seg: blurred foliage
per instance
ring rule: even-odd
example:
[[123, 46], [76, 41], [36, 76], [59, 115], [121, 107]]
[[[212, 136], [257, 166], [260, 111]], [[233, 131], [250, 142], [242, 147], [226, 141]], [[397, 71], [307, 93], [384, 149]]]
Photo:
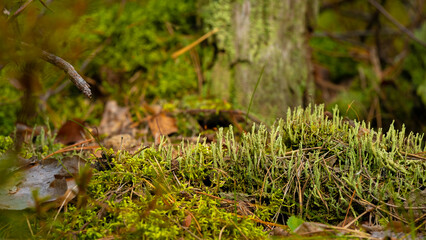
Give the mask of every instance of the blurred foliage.
[[11, 137], [7, 136], [1, 136], [0, 134], [0, 154], [1, 154], [5, 152], [13, 145], [13, 141]]
[[[426, 50], [424, 46], [409, 38], [387, 19], [371, 4], [365, 1], [340, 1], [324, 0], [310, 42], [312, 49], [313, 62], [321, 67], [323, 72], [317, 80], [317, 101], [327, 103], [329, 111], [336, 103], [342, 112], [351, 118], [365, 119], [373, 124], [371, 126], [388, 128], [393, 121], [400, 128], [404, 123], [409, 130], [426, 132]], [[381, 1], [385, 10], [402, 25], [406, 26], [421, 41], [426, 42], [426, 23], [422, 17], [426, 8], [426, 4], [417, 1]]]
[[337, 82], [345, 80], [345, 78], [352, 77], [358, 73], [356, 66], [356, 62], [349, 54], [349, 44], [343, 43], [339, 43], [331, 39], [325, 38], [312, 38], [310, 42], [311, 45], [314, 50], [313, 53], [315, 60], [321, 64], [325, 65], [329, 67], [330, 75], [332, 81]]
[[[17, 109], [19, 109], [21, 104], [20, 101], [20, 97], [21, 95], [9, 82], [0, 80], [0, 135], [8, 135], [14, 130], [14, 126], [17, 119]], [[4, 78], [3, 77], [3, 71], [0, 71], [0, 79]]]
[[[412, 83], [414, 89], [419, 97], [421, 97], [423, 104], [426, 105], [426, 49], [418, 44], [413, 44], [410, 46], [411, 54], [404, 60], [403, 70], [401, 75], [399, 81], [407, 81]], [[426, 42], [426, 23], [424, 23], [420, 29], [415, 32], [415, 36], [420, 39]]]
[[[197, 1], [131, 1], [119, 3], [98, 0], [89, 2], [81, 1], [72, 1], [52, 2], [47, 10], [40, 2], [32, 2], [13, 21], [9, 20], [5, 14], [0, 22], [1, 31], [9, 34], [0, 34], [0, 41], [8, 44], [1, 45], [2, 54], [0, 60], [1, 97], [5, 99], [0, 106], [1, 134], [10, 134], [21, 110], [19, 110], [25, 95], [19, 92], [30, 92], [36, 114], [24, 121], [28, 124], [43, 123], [45, 118], [49, 118], [57, 128], [68, 118], [82, 118], [93, 124], [98, 124], [102, 111], [102, 104], [87, 101], [72, 84], [65, 85], [63, 90], [44, 99], [50, 91], [61, 88], [64, 82], [68, 81], [66, 75], [56, 67], [41, 61], [31, 48], [24, 48], [19, 43], [15, 44], [12, 39], [32, 44], [36, 48], [47, 50], [63, 58], [72, 64], [86, 76], [92, 85], [96, 98], [114, 98], [124, 103], [136, 106], [145, 101], [150, 101], [156, 98], [172, 100], [190, 94], [196, 93], [198, 89], [198, 82], [193, 60], [188, 53], [175, 60], [170, 57], [172, 53], [189, 44], [200, 36], [197, 15]], [[31, 71], [34, 79], [25, 81], [22, 71], [28, 63], [34, 62], [38, 63]], [[9, 12], [10, 19], [22, 3], [5, 3], [1, 2], [0, 6], [4, 6]], [[201, 55], [206, 54], [207, 59], [212, 58], [212, 50], [208, 48], [193, 52]], [[206, 68], [206, 62], [202, 61], [201, 67]]]
[[[49, 91], [58, 88], [67, 78], [60, 70], [39, 60], [32, 48], [25, 48], [17, 41], [22, 41], [57, 54], [71, 63], [86, 76], [94, 89], [95, 96], [101, 99], [114, 98], [127, 105], [134, 106], [157, 99], [173, 100], [197, 93], [207, 97], [213, 85], [208, 81], [211, 75], [210, 69], [216, 58], [215, 46], [222, 41], [219, 35], [196, 47], [192, 53], [186, 53], [176, 59], [171, 59], [171, 54], [197, 39], [216, 19], [223, 21], [225, 13], [215, 14], [205, 12], [200, 4], [207, 2], [197, 0], [164, 2], [151, 0], [118, 2], [98, 1], [53, 1], [47, 10], [40, 2], [33, 2], [12, 21], [8, 20], [20, 6], [21, 2], [1, 2], [9, 11], [9, 17], [3, 14], [0, 24], [0, 28], [5, 34], [0, 34], [0, 41], [7, 43], [0, 46], [1, 90], [0, 118], [1, 122], [0, 134], [9, 134], [13, 129], [13, 123], [19, 120], [17, 114], [22, 104], [18, 99], [25, 96], [25, 87], [34, 97], [34, 103]], [[387, 127], [394, 119], [399, 127], [404, 121], [410, 130], [425, 131], [426, 103], [425, 50], [423, 46], [410, 41], [369, 4], [360, 0], [341, 3], [324, 0], [310, 42], [314, 64], [324, 67], [329, 73], [328, 82], [345, 88], [322, 97], [325, 90], [320, 86], [317, 91], [321, 96], [316, 98], [318, 102], [326, 102], [330, 109], [335, 104], [339, 105], [341, 112], [346, 112], [348, 117], [368, 120], [378, 127]], [[47, 116], [56, 128], [68, 118], [83, 118], [94, 124], [98, 123], [103, 105], [87, 101], [73, 85], [69, 84], [61, 92], [41, 101], [36, 109], [35, 119], [25, 119], [29, 124], [42, 123]], [[418, 39], [425, 41], [426, 27], [421, 21], [414, 21], [417, 13], [413, 7], [400, 1], [386, 1], [384, 7], [402, 24], [409, 26], [416, 24], [413, 30]], [[194, 57], [200, 58], [200, 66], [203, 76], [203, 86], [198, 86]], [[26, 86], [22, 72], [29, 67], [32, 72], [32, 83]], [[378, 66], [383, 73], [390, 69], [382, 78], [377, 73]], [[398, 101], [401, 93], [406, 97], [408, 101]], [[208, 4], [222, 5], [220, 1], [212, 1]], [[376, 53], [379, 65], [372, 63]], [[6, 82], [12, 82], [13, 88]]]
[[[170, 2], [158, 1], [133, 1], [123, 4], [115, 4], [111, 6], [102, 6], [95, 12], [82, 17], [72, 29], [72, 36], [82, 42], [89, 49], [94, 49], [98, 46], [104, 47], [96, 56], [88, 68], [87, 75], [102, 83], [105, 93], [110, 94], [118, 98], [122, 98], [123, 92], [129, 92], [125, 85], [132, 85], [138, 88], [137, 94], [145, 93], [148, 98], [156, 97], [172, 99], [183, 95], [197, 88], [197, 78], [190, 58], [184, 56], [174, 61], [170, 56], [172, 52], [190, 43], [192, 38], [186, 34], [194, 34], [197, 27], [194, 20], [196, 16], [195, 1], [174, 1]], [[133, 76], [137, 76], [132, 83], [127, 82]], [[92, 52], [88, 51], [84, 55], [88, 55]]]

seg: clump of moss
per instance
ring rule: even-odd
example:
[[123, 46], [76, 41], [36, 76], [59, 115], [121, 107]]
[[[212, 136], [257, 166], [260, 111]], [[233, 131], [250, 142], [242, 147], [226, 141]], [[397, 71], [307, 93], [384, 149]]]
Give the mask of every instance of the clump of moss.
[[11, 137], [9, 136], [0, 136], [0, 154], [4, 153], [13, 145], [13, 141]]
[[[368, 210], [372, 212], [373, 221], [388, 222], [395, 216], [403, 221], [415, 224], [413, 216], [403, 199], [408, 199], [412, 192], [424, 188], [426, 178], [423, 173], [426, 169], [423, 153], [426, 149], [422, 135], [395, 130], [391, 127], [388, 132], [376, 131], [361, 123], [346, 121], [339, 117], [337, 108], [332, 115], [324, 113], [323, 106], [305, 108], [287, 112], [287, 118], [280, 120], [270, 128], [262, 125], [253, 127], [251, 131], [243, 134], [237, 141], [230, 126], [229, 131], [219, 130], [214, 143], [199, 142], [195, 144], [182, 142], [178, 147], [163, 141], [157, 146], [142, 150], [133, 156], [126, 152], [118, 152], [105, 159], [105, 167], [93, 170], [93, 175], [87, 188], [82, 193], [87, 203], [72, 202], [68, 204], [68, 210], [57, 217], [48, 217], [47, 224], [37, 226], [37, 236], [44, 237], [48, 233], [58, 238], [73, 236], [83, 239], [92, 239], [104, 237], [137, 238], [229, 238], [266, 238], [271, 224], [284, 224], [288, 216], [297, 215], [306, 220], [336, 224], [344, 218], [348, 208], [355, 217]], [[91, 162], [97, 162], [97, 158], [90, 158]], [[390, 207], [393, 214], [389, 214]]]
[[180, 237], [187, 238], [197, 237], [202, 238], [213, 238], [221, 235], [227, 238], [237, 238], [244, 235], [259, 238], [264, 238], [266, 234], [260, 226], [250, 220], [238, 218], [235, 214], [221, 209], [220, 201], [205, 195], [197, 194], [191, 186], [187, 183], [180, 185], [175, 182], [171, 173], [159, 151], [152, 148], [142, 151], [138, 156], [130, 156], [125, 152], [111, 159], [111, 169], [104, 171], [95, 171], [87, 191], [90, 197], [87, 205], [82, 208], [70, 207], [66, 213], [60, 215], [59, 220], [53, 223], [53, 233], [56, 238], [74, 234], [80, 239], [93, 239], [108, 236], [114, 236], [127, 239], [138, 239], [142, 238], [153, 239], [166, 238], [175, 239]]

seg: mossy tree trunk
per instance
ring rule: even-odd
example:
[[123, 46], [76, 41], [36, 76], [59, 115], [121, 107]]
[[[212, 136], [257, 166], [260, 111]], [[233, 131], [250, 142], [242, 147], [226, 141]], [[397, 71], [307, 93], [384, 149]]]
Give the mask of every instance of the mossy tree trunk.
[[248, 107], [251, 96], [262, 68], [265, 66], [264, 74], [256, 91], [253, 101], [252, 112], [261, 115], [266, 119], [272, 119], [276, 117], [282, 117], [286, 112], [287, 108], [307, 104], [312, 97], [313, 91], [313, 85], [311, 81], [308, 57], [306, 22], [308, 9], [315, 4], [314, 0], [303, 1], [295, 0], [218, 0], [210, 1], [204, 6], [205, 20], [208, 26], [220, 28], [216, 38], [220, 52], [212, 77], [212, 93], [217, 96], [227, 98], [243, 108]]

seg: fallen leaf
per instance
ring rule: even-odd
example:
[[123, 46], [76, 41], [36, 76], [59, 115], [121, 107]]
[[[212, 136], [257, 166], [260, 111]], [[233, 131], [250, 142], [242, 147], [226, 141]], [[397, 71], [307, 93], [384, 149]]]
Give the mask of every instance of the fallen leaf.
[[410, 226], [400, 221], [391, 221], [387, 224], [386, 229], [393, 231], [392, 232], [398, 233], [402, 232], [407, 233], [411, 232], [411, 230]]
[[294, 231], [294, 233], [301, 235], [304, 234], [304, 235], [308, 234], [319, 233], [324, 232], [324, 231], [327, 227], [327, 225], [319, 223], [313, 222], [304, 222], [298, 226]]
[[72, 120], [67, 120], [61, 127], [58, 131], [56, 139], [59, 142], [65, 145], [71, 145], [81, 141], [85, 140], [86, 136], [85, 135], [85, 131], [83, 127], [84, 123], [84, 121], [79, 119], [74, 119]]
[[163, 112], [160, 113], [150, 117], [148, 121], [148, 124], [152, 134], [155, 138], [158, 136], [167, 136], [177, 132], [178, 130], [176, 123], [176, 119], [172, 117], [167, 115]]
[[98, 129], [100, 134], [104, 134], [110, 136], [120, 134], [126, 134], [134, 135], [135, 129], [131, 127], [133, 123], [132, 122], [130, 113], [127, 107], [119, 107], [116, 101], [108, 101], [105, 106], [104, 112]]
[[184, 218], [186, 219], [182, 222], [182, 226], [185, 227], [189, 227], [192, 221], [192, 218], [190, 214], [189, 214]]
[[298, 218], [294, 216], [292, 216], [287, 220], [287, 224], [289, 228], [293, 231], [294, 231], [305, 221], [302, 219]]
[[[38, 160], [33, 163], [33, 161], [27, 161], [27, 163], [31, 162], [32, 163], [23, 166], [17, 170], [11, 172], [11, 177], [8, 178], [6, 183], [4, 183], [0, 189], [0, 209], [11, 210], [20, 210], [34, 207], [35, 203], [34, 202], [32, 191], [38, 189], [39, 198], [47, 198], [47, 202], [52, 202], [64, 197], [68, 190], [75, 187], [75, 182], [71, 181], [73, 175], [78, 174], [79, 167], [84, 165], [86, 161], [76, 156], [74, 157], [65, 158], [61, 161], [62, 165], [58, 160], [52, 158], [42, 161]], [[0, 159], [0, 161], [4, 161], [4, 159]]]
[[282, 228], [280, 227], [275, 227], [269, 234], [272, 236], [290, 236], [290, 233]]
[[34, 128], [28, 126], [28, 125], [21, 123], [16, 123], [16, 136], [18, 141], [21, 142], [29, 142], [32, 140], [31, 137], [35, 137], [41, 134], [42, 128], [46, 133], [46, 128], [44, 127], [39, 126]]

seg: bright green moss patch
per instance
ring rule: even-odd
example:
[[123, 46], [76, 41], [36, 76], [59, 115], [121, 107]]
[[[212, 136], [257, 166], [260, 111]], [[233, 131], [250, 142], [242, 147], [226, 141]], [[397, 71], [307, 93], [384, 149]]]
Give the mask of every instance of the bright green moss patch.
[[[163, 142], [157, 146], [145, 149], [133, 156], [125, 151], [116, 153], [105, 158], [101, 166], [95, 158], [87, 159], [93, 164], [98, 164], [97, 170], [92, 168], [92, 177], [87, 173], [78, 178], [78, 182], [88, 182], [88, 187], [74, 200], [67, 205], [66, 211], [58, 213], [54, 212], [42, 221], [31, 218], [37, 237], [53, 236], [59, 238], [94, 239], [108, 237], [116, 237], [126, 239], [157, 239], [162, 238], [175, 239], [182, 238], [186, 239], [241, 238], [259, 239], [268, 237], [270, 226], [264, 222], [285, 225], [290, 216], [297, 216], [302, 220], [336, 224], [344, 219], [347, 211], [355, 218], [369, 209], [373, 221], [385, 224], [396, 217], [416, 227], [420, 212], [413, 210], [419, 203], [407, 200], [414, 193], [424, 189], [426, 164], [424, 160], [425, 147], [422, 135], [399, 131], [392, 128], [386, 133], [375, 131], [364, 124], [341, 120], [336, 109], [332, 116], [326, 117], [322, 106], [289, 111], [286, 119], [279, 120], [273, 127], [253, 126], [251, 131], [238, 136], [233, 134], [232, 128], [227, 131], [220, 129], [213, 143], [200, 142], [195, 144], [183, 142], [177, 146]], [[368, 220], [369, 216], [365, 214], [359, 221]]]
[[0, 154], [5, 152], [13, 145], [13, 141], [11, 137], [9, 136], [0, 136]]

